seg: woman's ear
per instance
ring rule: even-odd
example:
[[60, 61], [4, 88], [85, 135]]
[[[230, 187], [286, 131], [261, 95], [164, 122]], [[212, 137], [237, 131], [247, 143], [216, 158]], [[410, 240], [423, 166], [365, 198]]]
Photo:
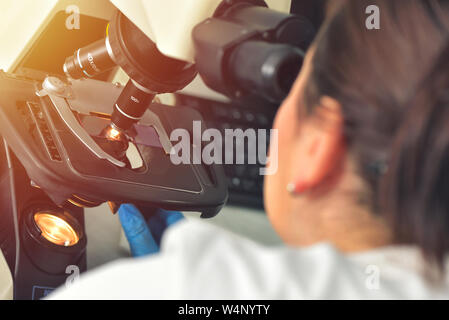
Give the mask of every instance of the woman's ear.
[[293, 181], [288, 186], [290, 192], [297, 194], [302, 194], [321, 185], [328, 177], [332, 175], [337, 168], [345, 154], [345, 148], [343, 132], [343, 118], [340, 103], [335, 99], [328, 97], [323, 97], [320, 101], [320, 105], [315, 107], [313, 113], [307, 119], [301, 129], [301, 137], [298, 148], [297, 158], [297, 171]]

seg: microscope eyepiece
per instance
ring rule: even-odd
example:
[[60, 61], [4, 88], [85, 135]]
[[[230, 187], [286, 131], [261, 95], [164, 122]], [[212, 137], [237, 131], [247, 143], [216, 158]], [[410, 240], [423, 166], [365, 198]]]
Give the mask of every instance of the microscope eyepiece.
[[241, 97], [261, 97], [273, 103], [280, 103], [288, 94], [303, 64], [304, 53], [314, 38], [315, 29], [312, 23], [306, 18], [301, 16], [288, 14], [269, 9], [263, 1], [236, 0], [223, 2], [222, 6], [213, 17], [196, 26], [193, 31], [196, 59], [196, 67], [204, 82], [211, 88], [237, 100], [246, 101]]
[[280, 101], [288, 95], [294, 81], [302, 66], [304, 54], [300, 49], [289, 45], [281, 44], [273, 44], [261, 41], [248, 41], [237, 47], [231, 54], [228, 65], [233, 84], [249, 92], [256, 92], [265, 98], [271, 101]]

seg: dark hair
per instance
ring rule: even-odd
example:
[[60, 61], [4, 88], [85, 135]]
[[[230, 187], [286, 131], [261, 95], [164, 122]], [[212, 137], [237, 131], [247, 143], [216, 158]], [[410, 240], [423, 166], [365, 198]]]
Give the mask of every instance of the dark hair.
[[[427, 0], [348, 0], [339, 2], [338, 6], [329, 11], [329, 16], [317, 37], [310, 78], [305, 90], [305, 101], [308, 108], [318, 105], [321, 96], [331, 96], [341, 103], [343, 116], [345, 120], [345, 137], [350, 150], [356, 155], [361, 175], [369, 182], [373, 207], [388, 219], [397, 243], [418, 245], [429, 262], [442, 268], [449, 248], [449, 44], [448, 40], [449, 24], [449, 1]], [[380, 10], [380, 30], [368, 30], [364, 24], [368, 15], [364, 12], [369, 5], [377, 5]]]

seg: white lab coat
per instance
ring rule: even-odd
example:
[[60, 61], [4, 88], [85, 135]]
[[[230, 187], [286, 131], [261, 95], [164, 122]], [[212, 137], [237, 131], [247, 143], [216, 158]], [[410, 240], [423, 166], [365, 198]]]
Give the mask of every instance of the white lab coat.
[[359, 254], [345, 255], [328, 244], [320, 244], [307, 248], [265, 247], [201, 221], [184, 221], [168, 230], [163, 240], [161, 253], [150, 257], [129, 259], [115, 262], [82, 275], [78, 281], [70, 287], [57, 290], [49, 299], [430, 299], [449, 299], [449, 279], [440, 281], [440, 287], [433, 287], [423, 276], [423, 265], [418, 249], [411, 247], [392, 247], [375, 250]]

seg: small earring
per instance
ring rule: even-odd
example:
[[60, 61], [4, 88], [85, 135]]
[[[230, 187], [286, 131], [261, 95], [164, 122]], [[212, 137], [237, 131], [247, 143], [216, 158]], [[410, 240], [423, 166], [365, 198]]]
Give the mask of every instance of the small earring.
[[287, 186], [286, 188], [288, 192], [292, 195], [296, 196], [304, 194], [309, 188], [307, 184], [303, 183], [296, 183], [290, 182]]
[[287, 188], [286, 188], [289, 193], [291, 194], [295, 194], [295, 187], [294, 183], [290, 182], [292, 183], [288, 183]]

